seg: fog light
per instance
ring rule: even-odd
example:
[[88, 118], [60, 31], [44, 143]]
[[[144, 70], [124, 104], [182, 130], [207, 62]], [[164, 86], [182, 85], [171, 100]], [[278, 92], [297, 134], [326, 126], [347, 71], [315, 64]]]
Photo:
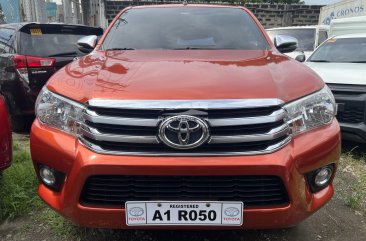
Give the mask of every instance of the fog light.
[[330, 180], [332, 176], [333, 172], [332, 168], [331, 168], [327, 166], [319, 170], [315, 176], [315, 177], [314, 181], [317, 186], [323, 186], [327, 184]]
[[53, 170], [45, 166], [41, 167], [39, 172], [42, 180], [45, 184], [51, 186], [55, 184], [56, 182], [56, 178], [55, 174]]
[[38, 165], [39, 175], [41, 182], [48, 188], [54, 191], [60, 191], [63, 184], [65, 180], [65, 174], [47, 166], [43, 165]]
[[330, 164], [328, 165], [320, 168], [309, 173], [305, 175], [311, 191], [314, 193], [319, 191], [323, 189], [328, 186], [331, 182], [333, 177], [335, 165], [334, 164]]

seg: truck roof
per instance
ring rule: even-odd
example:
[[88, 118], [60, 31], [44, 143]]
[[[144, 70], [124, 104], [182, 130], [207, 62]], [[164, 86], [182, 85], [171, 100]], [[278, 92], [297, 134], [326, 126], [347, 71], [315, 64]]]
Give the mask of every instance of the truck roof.
[[25, 26], [34, 24], [51, 25], [56, 25], [73, 26], [82, 27], [95, 28], [99, 28], [101, 27], [96, 27], [88, 26], [80, 24], [68, 24], [57, 22], [48, 23], [36, 22], [22, 22], [18, 23], [14, 23], [4, 24], [0, 24], [0, 27], [6, 28], [10, 28], [15, 30], [17, 31], [21, 29]]
[[334, 36], [333, 38], [339, 39], [354, 38], [366, 38], [366, 33], [357, 33], [355, 34], [350, 34], [342, 35]]

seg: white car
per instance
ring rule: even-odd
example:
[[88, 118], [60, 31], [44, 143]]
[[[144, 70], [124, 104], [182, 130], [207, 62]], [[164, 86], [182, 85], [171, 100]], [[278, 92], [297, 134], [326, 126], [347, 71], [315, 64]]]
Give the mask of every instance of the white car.
[[338, 105], [338, 111], [337, 118], [341, 126], [343, 139], [366, 143], [366, 126], [365, 122], [366, 94], [366, 33], [361, 34], [343, 35], [333, 37], [324, 42], [308, 59], [305, 64], [314, 70], [325, 82], [331, 89]]
[[266, 30], [272, 41], [274, 37], [280, 35], [292, 36], [298, 40], [298, 48], [293, 52], [286, 54], [290, 57], [295, 59], [298, 56], [304, 54], [307, 59], [317, 47], [324, 41], [328, 38], [328, 34], [329, 26], [319, 25], [314, 26], [296, 26], [290, 27], [272, 28]]

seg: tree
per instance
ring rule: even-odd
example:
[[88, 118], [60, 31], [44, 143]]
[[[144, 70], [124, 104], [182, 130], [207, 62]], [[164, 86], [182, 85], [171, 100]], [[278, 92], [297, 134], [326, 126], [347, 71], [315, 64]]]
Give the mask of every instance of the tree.
[[244, 2], [249, 3], [270, 3], [272, 4], [277, 3], [294, 4], [304, 4], [304, 1], [300, 0], [244, 0]]
[[2, 24], [6, 23], [5, 20], [5, 18], [1, 4], [0, 5], [0, 24]]

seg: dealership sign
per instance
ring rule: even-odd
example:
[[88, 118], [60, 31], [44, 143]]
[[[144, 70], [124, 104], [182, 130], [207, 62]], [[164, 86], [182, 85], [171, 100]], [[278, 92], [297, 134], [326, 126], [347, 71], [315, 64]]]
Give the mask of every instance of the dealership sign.
[[319, 20], [319, 24], [328, 25], [330, 24], [333, 19], [344, 18], [349, 17], [362, 16], [366, 15], [366, 0], [354, 0], [352, 1], [343, 1], [339, 3], [331, 5], [326, 6], [322, 8], [321, 9]]

